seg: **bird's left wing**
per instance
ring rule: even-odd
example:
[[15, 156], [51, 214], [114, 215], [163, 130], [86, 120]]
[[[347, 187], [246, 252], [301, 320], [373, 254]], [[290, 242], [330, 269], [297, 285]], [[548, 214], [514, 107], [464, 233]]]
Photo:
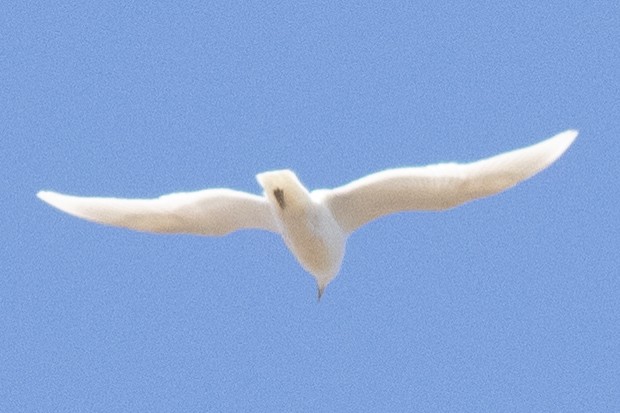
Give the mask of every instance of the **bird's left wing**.
[[160, 233], [182, 233], [204, 235], [224, 235], [237, 230], [249, 228], [261, 229], [273, 232], [279, 232], [268, 203], [264, 197], [229, 189], [209, 189], [195, 192], [174, 193], [151, 199], [131, 199], [69, 196], [49, 191], [40, 191], [37, 195], [40, 199], [64, 212], [89, 221], [141, 231]]
[[441, 210], [451, 208], [472, 200], [492, 195], [507, 189], [545, 169], [561, 156], [577, 136], [577, 131], [569, 130], [537, 144], [471, 163], [465, 164], [450, 163], [408, 168], [392, 169], [372, 174], [335, 189], [318, 191], [317, 196], [331, 211], [343, 230], [351, 232], [368, 222], [390, 213], [414, 210]]

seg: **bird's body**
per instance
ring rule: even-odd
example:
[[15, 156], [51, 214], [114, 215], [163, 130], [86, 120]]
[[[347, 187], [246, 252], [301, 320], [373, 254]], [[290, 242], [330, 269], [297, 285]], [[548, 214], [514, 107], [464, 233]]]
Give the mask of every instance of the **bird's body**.
[[42, 200], [63, 211], [87, 220], [142, 231], [162, 233], [187, 233], [203, 235], [223, 235], [239, 229], [254, 228], [279, 233], [287, 246], [304, 269], [315, 277], [320, 297], [327, 284], [338, 274], [344, 256], [346, 241], [350, 234], [365, 223], [391, 213], [414, 210], [442, 210], [503, 191], [543, 170], [560, 157], [576, 138], [578, 132], [569, 130], [537, 144], [468, 164], [445, 163], [421, 167], [392, 169], [372, 174], [340, 187], [329, 190], [322, 189], [309, 192], [290, 169], [258, 173], [257, 179], [264, 192], [263, 197], [229, 189], [209, 189], [195, 192], [170, 194], [154, 199], [132, 199], [77, 197], [42, 190], [37, 194]]
[[283, 239], [288, 248], [295, 256], [304, 269], [313, 275], [316, 279], [320, 298], [324, 289], [329, 282], [339, 271], [344, 256], [346, 240], [348, 235], [337, 222], [329, 208], [320, 196], [320, 191], [308, 192], [292, 171], [286, 170], [279, 170], [258, 174], [257, 179], [263, 188], [266, 198], [269, 202], [273, 215]]

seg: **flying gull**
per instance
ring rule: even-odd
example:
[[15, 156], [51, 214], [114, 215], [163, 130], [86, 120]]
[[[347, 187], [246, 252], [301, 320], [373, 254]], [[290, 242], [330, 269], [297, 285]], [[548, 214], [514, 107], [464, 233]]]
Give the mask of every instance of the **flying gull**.
[[467, 164], [448, 163], [385, 170], [364, 177], [337, 188], [308, 191], [291, 170], [278, 170], [260, 173], [256, 177], [264, 192], [262, 196], [225, 188], [208, 189], [194, 192], [173, 193], [153, 199], [130, 199], [70, 196], [50, 191], [41, 191], [36, 195], [42, 200], [66, 213], [94, 222], [141, 231], [159, 233], [178, 233], [219, 236], [243, 229], [262, 229], [281, 235], [285, 243], [302, 267], [314, 277], [317, 284], [319, 301], [325, 288], [339, 272], [345, 251], [345, 244], [350, 234], [363, 225], [385, 215], [403, 211], [434, 211], [450, 209], [469, 201], [499, 193], [533, 176], [549, 166], [563, 154], [576, 138], [578, 131], [568, 130], [537, 144]]

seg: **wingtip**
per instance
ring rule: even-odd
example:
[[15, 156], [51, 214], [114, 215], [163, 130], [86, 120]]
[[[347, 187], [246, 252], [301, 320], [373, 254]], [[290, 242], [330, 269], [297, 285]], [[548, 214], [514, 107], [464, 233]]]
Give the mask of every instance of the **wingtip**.
[[574, 141], [579, 134], [579, 130], [575, 129], [569, 129], [559, 134], [558, 137], [561, 136], [566, 141], [570, 144]]
[[53, 191], [46, 190], [42, 190], [37, 192], [36, 196], [40, 199], [46, 202], [50, 203], [53, 199], [57, 199], [63, 196], [63, 195]]
[[554, 159], [556, 159], [559, 157], [570, 147], [577, 137], [579, 133], [579, 131], [575, 129], [569, 129], [554, 136], [545, 141], [554, 146], [555, 150], [554, 149], [555, 154]]
[[43, 190], [36, 192], [37, 199], [38, 198], [43, 201], [48, 202], [49, 197], [52, 192]]
[[61, 207], [61, 203], [66, 196], [52, 191], [42, 190], [37, 192], [36, 196], [42, 201], [53, 207], [60, 209], [64, 211], [66, 208]]

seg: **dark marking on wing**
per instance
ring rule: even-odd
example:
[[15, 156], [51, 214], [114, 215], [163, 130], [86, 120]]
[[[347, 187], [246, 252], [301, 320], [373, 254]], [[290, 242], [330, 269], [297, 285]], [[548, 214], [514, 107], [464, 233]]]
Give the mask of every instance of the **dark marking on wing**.
[[284, 192], [282, 189], [278, 188], [274, 190], [273, 193], [281, 209], [284, 209], [286, 205], [284, 196]]

